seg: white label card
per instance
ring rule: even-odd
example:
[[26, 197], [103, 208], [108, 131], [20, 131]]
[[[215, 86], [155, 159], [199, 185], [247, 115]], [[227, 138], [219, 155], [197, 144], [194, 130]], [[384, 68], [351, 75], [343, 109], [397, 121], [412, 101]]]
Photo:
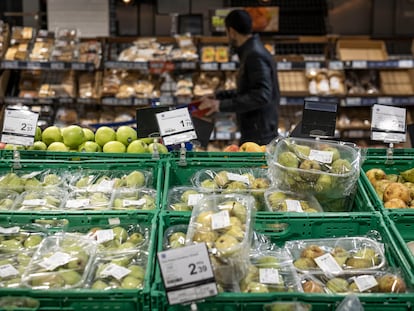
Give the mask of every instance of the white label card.
[[188, 197], [187, 205], [188, 204], [190, 206], [194, 206], [202, 199], [204, 195], [202, 194], [190, 194]]
[[200, 300], [209, 297], [214, 296], [218, 294], [217, 287], [216, 283], [212, 282], [213, 283], [204, 284], [196, 286], [189, 288], [172, 291], [167, 292], [168, 301], [170, 305], [178, 304], [182, 304], [188, 302]]
[[28, 146], [33, 144], [39, 114], [30, 111], [22, 110], [18, 110], [6, 109], [4, 115], [3, 131], [2, 134], [1, 142], [13, 144], [18, 145], [23, 145]]
[[12, 234], [19, 233], [20, 229], [20, 227], [16, 226], [8, 228], [6, 228], [0, 227], [0, 234]]
[[279, 272], [277, 269], [269, 268], [263, 268], [259, 269], [259, 275], [260, 283], [267, 284], [278, 284], [280, 283]]
[[168, 289], [174, 287], [184, 286], [188, 284], [196, 283], [205, 280], [215, 279], [214, 278], [213, 270], [211, 266], [206, 243], [199, 243], [197, 244], [191, 245], [180, 248], [159, 252], [157, 254], [165, 287]]
[[355, 277], [354, 281], [360, 292], [363, 292], [374, 287], [378, 285], [378, 284], [374, 276], [370, 275], [363, 275]]
[[374, 105], [372, 109], [372, 115], [371, 128], [380, 131], [388, 131], [406, 133], [406, 109], [404, 108], [395, 107], [382, 105]]
[[96, 239], [98, 243], [103, 243], [108, 241], [112, 241], [113, 240], [115, 236], [114, 233], [112, 229], [109, 229], [105, 230], [97, 230], [95, 233]]
[[43, 206], [47, 205], [47, 200], [43, 199], [31, 199], [27, 200], [23, 200], [22, 205], [29, 206]]
[[230, 174], [228, 171], [227, 176], [230, 181], [237, 181], [242, 182], [248, 185], [250, 184], [250, 181], [248, 177], [239, 174], [231, 173]]
[[50, 271], [68, 263], [72, 258], [69, 254], [61, 252], [56, 252], [50, 257], [46, 258], [41, 262], [38, 264], [42, 267]]
[[113, 263], [111, 263], [102, 271], [100, 275], [104, 277], [107, 276], [111, 276], [117, 279], [118, 280], [120, 280], [131, 272], [131, 270]]
[[342, 272], [343, 271], [331, 254], [327, 253], [314, 259], [319, 268], [325, 273], [328, 274], [337, 274]]
[[212, 214], [211, 217], [212, 229], [215, 230], [216, 230], [228, 227], [230, 226], [230, 217], [228, 209], [220, 212]]
[[165, 145], [170, 145], [179, 143], [183, 142], [187, 142], [193, 139], [197, 138], [191, 117], [189, 113], [188, 108], [181, 108], [173, 110], [157, 113], [156, 116], [161, 136], [163, 137]]
[[109, 192], [113, 189], [115, 181], [116, 180], [105, 180], [107, 179], [103, 180], [98, 184], [92, 185], [91, 187], [91, 191], [95, 192]]
[[1, 278], [5, 278], [13, 276], [15, 276], [19, 275], [19, 271], [14, 268], [11, 264], [8, 264], [0, 266], [0, 276]]
[[81, 208], [86, 207], [90, 205], [90, 199], [68, 199], [66, 202], [66, 207], [69, 208]]
[[326, 163], [328, 164], [332, 163], [333, 156], [333, 152], [329, 151], [323, 151], [311, 149], [310, 151], [309, 158], [310, 160], [314, 160], [322, 163]]
[[141, 206], [145, 204], [146, 203], [146, 199], [142, 198], [138, 200], [135, 200], [125, 199], [122, 201], [123, 207], [134, 206]]
[[287, 199], [285, 200], [287, 207], [287, 211], [290, 212], [303, 212], [302, 205], [301, 207], [300, 201], [296, 200]]

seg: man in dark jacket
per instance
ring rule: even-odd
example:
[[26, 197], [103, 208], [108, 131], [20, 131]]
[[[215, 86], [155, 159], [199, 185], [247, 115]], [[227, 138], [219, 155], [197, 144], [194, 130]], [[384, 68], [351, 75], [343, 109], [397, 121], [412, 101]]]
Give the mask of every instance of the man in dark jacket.
[[252, 34], [252, 23], [250, 15], [245, 10], [234, 10], [226, 16], [225, 23], [228, 37], [231, 45], [235, 48], [240, 60], [240, 64], [237, 83], [237, 91], [229, 99], [219, 93], [216, 95], [216, 99], [204, 98], [199, 108], [202, 109], [209, 109], [207, 115], [217, 112], [235, 112], [237, 115], [238, 123], [241, 134], [241, 139], [240, 143], [251, 141], [260, 144], [267, 144], [277, 135], [278, 123], [279, 88], [275, 63], [270, 54], [264, 47], [258, 36]]

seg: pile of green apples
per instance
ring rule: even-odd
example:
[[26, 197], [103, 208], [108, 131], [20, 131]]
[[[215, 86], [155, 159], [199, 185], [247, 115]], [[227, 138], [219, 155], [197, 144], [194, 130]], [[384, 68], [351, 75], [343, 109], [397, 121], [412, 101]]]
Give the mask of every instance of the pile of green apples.
[[112, 203], [112, 208], [115, 210], [152, 210], [156, 209], [156, 192], [154, 189], [142, 188], [138, 190], [128, 189], [120, 189], [116, 190], [113, 194]]
[[145, 268], [143, 264], [132, 255], [120, 254], [122, 255], [112, 256], [104, 258], [97, 258], [92, 269], [91, 277], [89, 288], [96, 290], [121, 289], [142, 289], [144, 285], [145, 273]]
[[90, 267], [94, 259], [96, 251], [96, 244], [91, 240], [76, 234], [66, 234], [58, 234], [47, 237], [36, 251], [28, 266], [25, 270], [22, 277], [22, 283], [26, 286], [36, 289], [55, 289], [83, 287]]
[[14, 172], [6, 173], [0, 177], [0, 189], [7, 189], [21, 193], [26, 190], [32, 190], [46, 188], [54, 188], [58, 187], [62, 185], [63, 181], [62, 177], [55, 173], [52, 173], [48, 171], [40, 171], [38, 172], [34, 172], [27, 174], [19, 175]]
[[282, 191], [274, 188], [270, 188], [265, 192], [266, 205], [269, 211], [278, 212], [289, 212], [289, 204], [291, 204], [295, 207], [300, 207], [300, 209], [291, 211], [297, 212], [312, 213], [319, 212], [323, 212], [317, 200], [312, 196], [299, 194], [287, 191]]
[[153, 138], [144, 138], [138, 139], [136, 130], [129, 126], [120, 126], [116, 131], [108, 126], [99, 127], [95, 132], [88, 128], [83, 128], [77, 125], [72, 125], [62, 128], [51, 126], [46, 128], [42, 131], [40, 127], [36, 128], [35, 136], [33, 145], [28, 147], [7, 144], [4, 149], [14, 149], [43, 150], [63, 152], [73, 151], [78, 152], [94, 152], [117, 153], [154, 153], [156, 149], [160, 154], [164, 153], [168, 153], [168, 149], [161, 143], [155, 142]]
[[55, 189], [51, 189], [37, 190], [31, 190], [23, 192], [19, 197], [14, 208], [15, 210], [24, 211], [28, 210], [33, 211], [42, 211], [59, 210], [63, 201], [67, 194], [66, 190], [60, 189]]
[[192, 211], [194, 204], [198, 202], [204, 195], [200, 188], [194, 187], [177, 186], [170, 189], [169, 191], [168, 198], [169, 202], [168, 203], [168, 209], [176, 211]]

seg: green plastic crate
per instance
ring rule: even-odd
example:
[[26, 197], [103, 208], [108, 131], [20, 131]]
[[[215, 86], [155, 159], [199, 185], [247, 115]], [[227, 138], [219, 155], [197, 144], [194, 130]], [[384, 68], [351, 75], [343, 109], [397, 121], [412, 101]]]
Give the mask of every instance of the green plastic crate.
[[[137, 224], [137, 223], [147, 225], [151, 230], [148, 248], [148, 260], [144, 284], [144, 288], [140, 290], [110, 290], [104, 291], [84, 289], [60, 290], [33, 290], [25, 288], [11, 289], [0, 289], [0, 296], [30, 297], [39, 301], [40, 306], [38, 310], [114, 310], [139, 311], [150, 310], [150, 291], [154, 276], [155, 252], [157, 232], [157, 214], [119, 214], [116, 218], [113, 214], [103, 213], [98, 216], [93, 215], [85, 216], [71, 216], [66, 225], [64, 230], [85, 232], [91, 228], [108, 225], [110, 219], [117, 219], [120, 225]], [[6, 216], [0, 215], [0, 226], [33, 223], [39, 219], [34, 215], [20, 215]], [[63, 220], [66, 218], [49, 216], [51, 217], [43, 217], [44, 220]]]
[[[130, 171], [138, 169], [146, 170], [152, 173], [152, 187], [157, 191], [156, 206], [158, 210], [161, 203], [161, 197], [163, 186], [164, 175], [163, 164], [164, 160], [123, 159], [125, 160], [113, 159], [104, 159], [100, 160], [80, 161], [43, 160], [22, 160], [18, 162], [18, 168], [15, 167], [16, 163], [11, 160], [6, 160], [0, 161], [0, 174], [13, 170], [17, 170], [29, 173], [29, 172], [47, 169], [58, 170], [67, 170], [65, 171], [84, 169], [112, 171], [110, 170]], [[72, 214], [100, 214], [102, 211], [73, 211]], [[57, 213], [62, 214], [66, 212], [46, 211], [38, 212], [38, 215], [52, 215]], [[6, 210], [4, 211], [0, 211], [0, 214], [17, 214], [23, 212]], [[112, 211], [107, 211], [113, 214], [117, 214], [120, 211], [114, 210]]]
[[[343, 217], [332, 215], [321, 217], [312, 216], [294, 217], [294, 218], [279, 216], [270, 217], [257, 215], [256, 219], [255, 230], [268, 236], [275, 243], [282, 247], [287, 240], [365, 235], [372, 230], [379, 232], [385, 245], [385, 249], [388, 261], [391, 266], [401, 267], [403, 273], [407, 276], [407, 263], [402, 256], [401, 252], [397, 249], [392, 237], [379, 213], [373, 213], [372, 215]], [[262, 310], [264, 304], [276, 301], [300, 301], [311, 304], [315, 310], [330, 310], [334, 311], [343, 299], [344, 295], [289, 293], [250, 294], [240, 293], [222, 293], [215, 297], [209, 298], [197, 304], [198, 310], [234, 311], [239, 310]], [[365, 310], [410, 310], [414, 301], [414, 294], [362, 294], [358, 296], [364, 305]], [[170, 306], [166, 297], [158, 264], [156, 262], [155, 279], [151, 294], [151, 309], [173, 311], [190, 310], [190, 306], [176, 305]], [[162, 239], [165, 230], [172, 225], [188, 224], [190, 219], [188, 215], [179, 216], [174, 213], [160, 212], [160, 220], [158, 246], [158, 252], [163, 248]], [[409, 276], [405, 281], [409, 282]]]
[[[367, 148], [366, 151], [366, 157], [369, 159], [377, 157], [387, 158], [388, 148]], [[411, 157], [411, 159], [414, 155], [414, 148], [393, 148], [392, 151], [393, 157]]]
[[[190, 159], [207, 158], [213, 158], [217, 160], [226, 159], [243, 159], [247, 158], [251, 160], [264, 161], [266, 160], [266, 154], [263, 152], [216, 152], [196, 151], [186, 151], [186, 158]], [[174, 151], [172, 154], [172, 158], [176, 159], [180, 158], [180, 152]]]
[[414, 209], [389, 209], [385, 208], [383, 202], [378, 196], [373, 186], [372, 186], [365, 173], [369, 170], [373, 168], [378, 168], [383, 170], [387, 174], [398, 174], [401, 172], [414, 167], [414, 157], [406, 158], [395, 158], [391, 163], [387, 163], [386, 158], [382, 157], [380, 158], [374, 158], [368, 159], [363, 163], [361, 177], [362, 181], [367, 193], [370, 200], [373, 204], [375, 209], [380, 211], [384, 213], [398, 213], [402, 212], [405, 214], [409, 214], [414, 215]]

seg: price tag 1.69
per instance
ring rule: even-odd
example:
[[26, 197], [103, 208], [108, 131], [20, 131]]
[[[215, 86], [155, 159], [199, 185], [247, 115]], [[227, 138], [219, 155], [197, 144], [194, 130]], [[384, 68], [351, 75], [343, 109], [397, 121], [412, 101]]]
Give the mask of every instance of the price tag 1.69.
[[29, 111], [22, 110], [6, 109], [4, 117], [4, 122], [1, 140], [1, 142], [11, 144], [28, 146], [33, 144], [35, 135], [37, 122], [39, 115], [36, 113]]

